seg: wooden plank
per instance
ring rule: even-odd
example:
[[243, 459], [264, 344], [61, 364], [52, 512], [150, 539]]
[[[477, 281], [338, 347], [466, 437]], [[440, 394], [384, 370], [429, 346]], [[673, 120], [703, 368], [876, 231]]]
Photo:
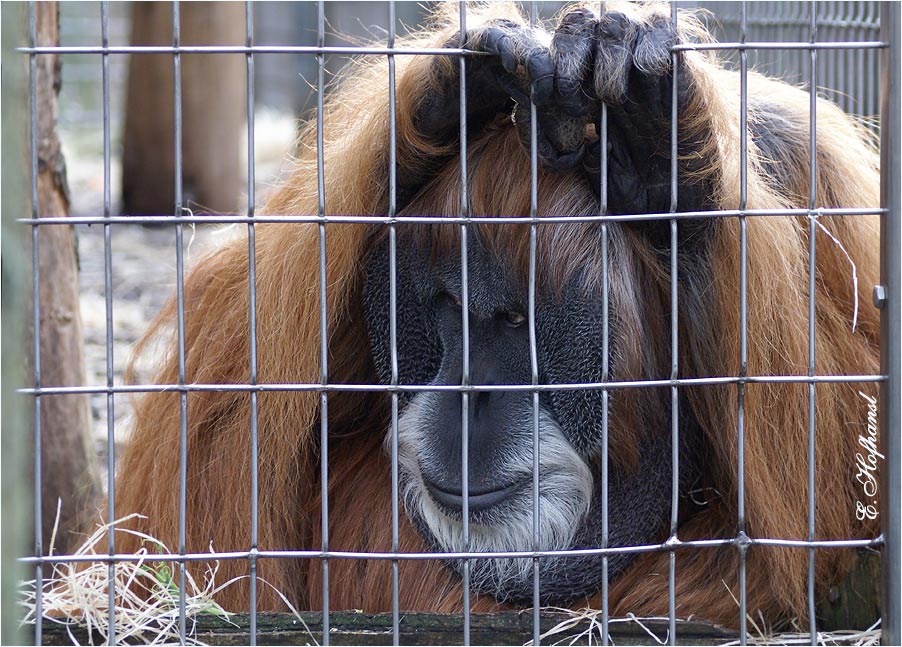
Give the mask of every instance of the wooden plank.
[[820, 624], [818, 628], [826, 631], [847, 630], [865, 630], [872, 626], [881, 616], [879, 587], [880, 583], [880, 553], [873, 550], [862, 550], [857, 553], [855, 563], [843, 581], [830, 589], [826, 597], [818, 609]]
[[[257, 616], [257, 642], [261, 645], [297, 645], [322, 643], [321, 613], [304, 612], [298, 616], [287, 614], [262, 613]], [[330, 616], [330, 643], [336, 645], [385, 645], [393, 642], [391, 614], [367, 614], [352, 612], [333, 612]], [[472, 645], [524, 645], [532, 640], [532, 611], [492, 614], [472, 614], [470, 632]], [[460, 615], [408, 613], [401, 615], [399, 626], [401, 645], [462, 645], [462, 620]], [[193, 635], [196, 640], [213, 645], [243, 645], [249, 642], [249, 619], [247, 615], [232, 615], [228, 621], [214, 616], [197, 617]], [[619, 619], [610, 624], [612, 643], [619, 645], [638, 645], [666, 641], [668, 633], [668, 620], [643, 620], [641, 625], [637, 622]], [[716, 625], [695, 621], [679, 621], [677, 627], [677, 644], [715, 645], [736, 639], [736, 633]], [[585, 620], [573, 627], [542, 640], [547, 644], [555, 643], [581, 645], [589, 644], [590, 622]], [[44, 645], [72, 644], [65, 627], [45, 620], [44, 627]], [[543, 633], [572, 618], [570, 614], [559, 612], [542, 613], [541, 626]], [[82, 627], [71, 631], [79, 643], [86, 644], [89, 637]], [[597, 625], [592, 636], [592, 643], [597, 644], [600, 638]], [[648, 632], [658, 637], [656, 642]]]

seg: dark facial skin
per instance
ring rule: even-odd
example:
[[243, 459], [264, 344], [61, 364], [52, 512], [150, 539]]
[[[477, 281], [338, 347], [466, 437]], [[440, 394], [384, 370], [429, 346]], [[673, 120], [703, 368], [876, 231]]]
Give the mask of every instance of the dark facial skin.
[[[665, 15], [640, 25], [617, 11], [598, 16], [585, 8], [566, 14], [547, 48], [532, 30], [503, 19], [467, 33], [466, 47], [487, 53], [467, 64], [467, 128], [473, 133], [500, 114], [513, 115], [522, 140], [529, 145], [529, 101], [536, 103], [538, 159], [544, 170], [582, 169], [594, 190], [600, 189], [600, 140], [586, 137], [593, 124], [599, 133], [602, 101], [608, 106], [606, 202], [610, 214], [668, 212], [671, 206], [670, 117], [674, 91], [670, 47], [679, 41]], [[468, 297], [463, 296], [459, 255], [438, 260], [398, 229], [397, 342], [400, 384], [453, 385], [462, 384], [462, 305], [469, 307], [470, 384], [531, 384], [525, 278], [483, 246], [475, 229], [470, 232]], [[624, 470], [612, 456], [606, 502], [601, 495], [599, 462], [603, 445], [603, 395], [599, 389], [563, 390], [540, 393], [540, 431], [559, 454], [573, 454], [560, 464], [584, 475], [559, 481], [576, 489], [590, 479], [582, 513], [569, 518], [568, 548], [598, 548], [602, 541], [602, 518], [608, 512], [608, 546], [655, 544], [666, 538], [673, 490], [670, 389], [645, 389], [636, 429], [628, 430], [638, 447], [638, 465]], [[533, 396], [529, 391], [471, 392], [468, 405], [470, 521], [498, 531], [497, 550], [514, 550], [504, 539], [530, 533], [531, 521], [521, 510], [528, 502], [533, 475], [510, 469], [512, 453], [524, 460], [532, 456]], [[536, 294], [536, 351], [540, 384], [594, 383], [603, 380], [602, 309], [577, 277], [560, 292]], [[426, 497], [447, 518], [461, 518], [461, 394], [455, 391], [430, 394], [401, 394], [400, 403], [414, 412], [415, 455], [412, 480], [423, 478], [415, 497]], [[374, 245], [367, 265], [364, 298], [372, 355], [381, 380], [388, 383], [391, 373], [389, 341], [388, 246], [384, 240]], [[540, 559], [542, 603], [563, 603], [597, 592], [602, 586], [601, 558], [597, 555]], [[437, 92], [422, 104], [415, 120], [425, 136], [445, 143], [457, 140], [460, 83], [453, 65], [439, 75]], [[688, 403], [680, 398], [678, 488], [686, 490], [698, 474], [702, 437]], [[709, 221], [680, 220], [677, 229], [681, 247], [680, 278], [703, 276]], [[531, 603], [532, 578], [511, 576], [482, 591], [505, 601]], [[641, 234], [664, 261], [669, 258], [670, 222], [663, 220], [623, 226]], [[639, 348], [649, 349], [654, 332], [617, 330], [617, 301], [611, 303], [609, 366], [616, 376], [620, 334], [640, 335]], [[449, 540], [436, 536], [436, 520], [408, 501], [408, 511], [427, 543], [443, 551]], [[708, 207], [706, 185], [683, 183], [679, 185], [677, 210], [699, 210]], [[412, 198], [443, 160], [417, 174], [399, 178], [401, 203]], [[676, 97], [681, 110], [688, 106], [692, 84], [687, 69], [678, 68]], [[692, 148], [697, 142], [681, 142], [679, 178], [691, 177]], [[611, 579], [629, 565], [631, 554], [614, 554], [607, 563]], [[479, 591], [479, 569], [490, 568], [477, 560], [470, 564]], [[619, 406], [617, 389], [611, 391], [611, 407]], [[530, 525], [514, 533], [508, 524]]]
[[[462, 383], [462, 293], [459, 261], [455, 258], [435, 262], [417, 243], [400, 235], [397, 264], [398, 290], [397, 328], [399, 383], [408, 384], [458, 385]], [[476, 385], [531, 384], [525, 284], [481, 245], [475, 231], [469, 235], [469, 315], [470, 383]], [[468, 400], [470, 522], [491, 526], [504, 523], [519, 502], [529, 504], [533, 478], [505, 472], [503, 456], [510, 451], [524, 451], [531, 462], [532, 394], [528, 391], [474, 391]], [[671, 461], [669, 420], [660, 420], [655, 429], [641, 430], [640, 466], [627, 472], [611, 468], [608, 505], [610, 546], [657, 543], [666, 527], [671, 501]], [[580, 383], [601, 381], [601, 304], [580, 296], [576, 286], [555, 299], [537, 294], [537, 347], [540, 383]], [[576, 521], [571, 548], [600, 547], [602, 504], [597, 463], [601, 448], [602, 395], [598, 389], [541, 393], [542, 424], [556, 424], [581, 460], [591, 469], [594, 481], [588, 513]], [[454, 391], [432, 393], [417, 420], [425, 428], [417, 462], [428, 492], [443, 513], [459, 520], [462, 506], [461, 423], [461, 393]], [[381, 379], [387, 383], [390, 377], [387, 244], [381, 243], [373, 251], [366, 271], [365, 302], [373, 358]], [[601, 586], [600, 557], [543, 559], [540, 568], [544, 601], [554, 603], [593, 593]], [[681, 484], [688, 485], [697, 473], [693, 447], [698, 441], [697, 426], [688, 411], [681, 418]], [[532, 594], [531, 583], [517, 580], [490, 592], [503, 600], [529, 602]], [[630, 555], [616, 555], [609, 560], [609, 575], [614, 578], [631, 560]], [[426, 539], [435, 549], [441, 549], [423, 519], [413, 519]], [[423, 394], [401, 396], [402, 406]]]

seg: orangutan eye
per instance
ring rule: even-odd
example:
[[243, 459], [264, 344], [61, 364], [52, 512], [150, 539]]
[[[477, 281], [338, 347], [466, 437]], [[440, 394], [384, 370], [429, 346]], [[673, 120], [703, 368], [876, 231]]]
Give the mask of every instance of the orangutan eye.
[[527, 318], [524, 314], [517, 312], [509, 311], [504, 313], [504, 318], [507, 325], [511, 327], [516, 328], [520, 327], [527, 322]]

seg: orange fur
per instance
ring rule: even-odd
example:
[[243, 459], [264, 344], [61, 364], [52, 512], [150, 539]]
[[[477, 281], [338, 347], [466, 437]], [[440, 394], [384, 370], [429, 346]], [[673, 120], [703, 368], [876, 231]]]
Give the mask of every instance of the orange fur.
[[[277, 223], [256, 226], [258, 383], [319, 383], [320, 376], [319, 230], [316, 225]], [[250, 549], [250, 396], [246, 393], [201, 391], [188, 394], [187, 551]], [[259, 550], [318, 550], [321, 546], [319, 462], [320, 395], [313, 391], [270, 391], [259, 394]], [[808, 358], [808, 220], [782, 216], [748, 219], [748, 375], [806, 375]], [[807, 538], [807, 384], [749, 384], [745, 389], [745, 455], [747, 531], [751, 537]], [[391, 546], [390, 464], [381, 447], [388, 421], [388, 395], [338, 392], [328, 394], [330, 550], [389, 551]], [[371, 59], [354, 65], [325, 109], [325, 213], [373, 215], [387, 213], [388, 102], [385, 60]], [[860, 308], [857, 331], [850, 330], [854, 288], [848, 259], [823, 232], [817, 232], [817, 373], [877, 374], [878, 318], [866, 292], [877, 282], [877, 223], [874, 217], [825, 217], [820, 220], [843, 244], [857, 266]], [[197, 264], [185, 281], [187, 382], [203, 384], [240, 384], [249, 382], [248, 254], [246, 240], [234, 240]], [[175, 547], [178, 534], [179, 395], [170, 393], [145, 394], [137, 401], [133, 436], [119, 464], [116, 514], [139, 512], [149, 517], [137, 526]], [[827, 539], [875, 536], [876, 524], [855, 521], [854, 453], [864, 420], [857, 384], [817, 384], [816, 536]], [[704, 311], [693, 311], [695, 324], [681, 318], [680, 365], [684, 377], [739, 375], [739, 222], [720, 218], [711, 249], [712, 275]], [[326, 227], [330, 383], [374, 383], [360, 303], [361, 273], [374, 227], [333, 223]], [[681, 136], [703, 141], [704, 177], [716, 184], [716, 203], [725, 210], [739, 207], [739, 80], [708, 55], [684, 53], [693, 76], [695, 103], [680, 120]], [[736, 536], [737, 388], [733, 386], [690, 387], [688, 396], [709, 443], [708, 478], [720, 494], [707, 509], [682, 522], [681, 540]], [[414, 169], [427, 157], [452, 156], [405, 212], [455, 216], [461, 184], [455, 146], [425, 141], [411, 122], [419, 97], [433, 87], [435, 68], [425, 56], [397, 57], [398, 172]], [[830, 103], [818, 101], [818, 207], [870, 207], [878, 204], [877, 159], [862, 130]], [[471, 214], [523, 216], [529, 213], [529, 160], [509, 122], [499, 122], [469, 143], [469, 190]], [[735, 626], [739, 611], [727, 591], [738, 594], [738, 559], [736, 549], [691, 549], [677, 552], [677, 611]], [[646, 316], [669, 318], [669, 277], [639, 236], [611, 227], [620, 240], [611, 279], [612, 298], [623, 310], [620, 324], [635, 330]], [[758, 547], [748, 553], [749, 610], [774, 618], [806, 615], [807, 550]], [[390, 610], [391, 562], [330, 559], [331, 609]], [[613, 613], [666, 614], [667, 553], [641, 555], [610, 587]], [[455, 612], [462, 608], [459, 582], [438, 560], [399, 562], [402, 609]], [[587, 242], [587, 225], [539, 226], [540, 264], [550, 285], [560, 284], [566, 273], [588, 268], [600, 279], [599, 252]], [[296, 167], [260, 213], [317, 214], [315, 133], [311, 124], [302, 135]], [[321, 603], [321, 561], [262, 559], [259, 573], [299, 608], [316, 609]], [[793, 169], [794, 185], [775, 189], [762, 171], [760, 155], [749, 139], [748, 209], [807, 207], [808, 160], [800, 157]], [[577, 175], [540, 173], [539, 214], [591, 214], [585, 183]], [[611, 458], [629, 466], [637, 456], [630, 416], [643, 405], [643, 389], [621, 392], [611, 422]], [[765, 97], [791, 109], [799, 128], [808, 130], [808, 94], [751, 73], [749, 95]], [[479, 228], [490, 245], [522, 267], [528, 250], [528, 228], [484, 224]], [[620, 379], [650, 378], [643, 353], [669, 353], [668, 327], [648, 346], [631, 348]], [[817, 580], [820, 593], [849, 567], [848, 551], [818, 551]], [[455, 33], [452, 19], [438, 17], [431, 31], [410, 38], [410, 44], [441, 46]], [[248, 607], [246, 579], [221, 592], [220, 603], [234, 611]], [[421, 539], [401, 512], [400, 550], [424, 550]], [[468, 25], [515, 12], [510, 6], [494, 4], [469, 13]], [[177, 384], [178, 367], [173, 344], [154, 381]], [[454, 246], [457, 226], [423, 227], [438, 246]], [[165, 332], [174, 319], [174, 304], [168, 305], [146, 338]], [[227, 579], [248, 573], [246, 561], [225, 561], [221, 573]], [[260, 609], [282, 608], [277, 596], [264, 586], [257, 597]], [[473, 609], [490, 610], [497, 604], [480, 597]], [[139, 547], [123, 536], [119, 551]]]

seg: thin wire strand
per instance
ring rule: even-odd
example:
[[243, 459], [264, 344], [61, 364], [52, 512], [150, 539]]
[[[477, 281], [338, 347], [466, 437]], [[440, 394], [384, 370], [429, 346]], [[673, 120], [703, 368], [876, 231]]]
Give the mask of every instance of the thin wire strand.
[[[626, 223], [678, 219], [709, 219], [745, 217], [778, 217], [839, 216], [858, 217], [887, 214], [887, 210], [882, 208], [822, 208], [812, 210], [799, 208], [732, 210], [667, 212], [634, 214], [595, 214], [578, 216], [544, 215], [536, 220], [536, 225], [552, 225], [562, 223], [620, 222]], [[148, 216], [113, 216], [106, 220], [103, 216], [87, 216], [40, 218], [21, 218], [16, 221], [23, 224], [61, 225], [122, 224], [246, 224], [252, 220], [244, 215], [218, 214], [214, 215]], [[389, 224], [390, 220], [396, 224], [424, 224], [457, 225], [469, 223], [472, 219], [459, 216], [400, 216], [390, 219], [386, 216], [358, 215], [322, 215], [269, 214], [255, 216], [254, 223], [310, 223]], [[488, 224], [523, 224], [530, 221], [521, 216], [478, 216], [478, 222]]]
[[[174, 215], [181, 215], [184, 208], [182, 189], [182, 109], [181, 94], [182, 90], [181, 69], [181, 61], [178, 46], [180, 42], [180, 9], [179, 0], [174, 0], [172, 7], [174, 108], [174, 192], [175, 198]], [[187, 498], [188, 408], [187, 391], [181, 390], [180, 395], [180, 412], [179, 491], [178, 549], [180, 554], [186, 554]], [[185, 325], [184, 264], [183, 223], [177, 222], [175, 226], [176, 240], [177, 320], [178, 385], [185, 386], [186, 380]], [[178, 622], [180, 639], [183, 644], [187, 637], [186, 619], [186, 564], [182, 560], [179, 564], [179, 599]]]
[[[610, 321], [609, 231], [607, 221], [601, 221], [602, 288], [602, 382], [610, 382]], [[607, 388], [601, 390], [602, 402], [602, 441], [600, 462], [601, 480], [602, 529], [600, 547], [605, 550], [609, 545], [609, 421], [610, 394]], [[599, 182], [599, 215], [608, 215], [608, 105], [602, 102], [600, 111], [599, 140], [600, 173]], [[601, 624], [602, 646], [610, 645], [609, 588], [609, 557], [605, 553], [602, 557]], [[607, 4], [602, 0], [600, 4], [599, 16], [604, 16]]]
[[[461, 282], [462, 354], [462, 368], [461, 387], [468, 386], [470, 381], [469, 346], [468, 226], [469, 220], [467, 145], [467, 121], [466, 58], [461, 54], [458, 58], [459, 70], [459, 122], [461, 186], [460, 207]], [[461, 459], [462, 531], [465, 554], [470, 552], [469, 525], [469, 394], [465, 391], [461, 391]], [[462, 564], [463, 627], [463, 643], [465, 647], [470, 644], [470, 563], [468, 558], [464, 558]], [[467, 26], [467, 8], [465, 0], [459, 3], [459, 25], [461, 50], [466, 42]]]
[[[538, 199], [538, 173], [537, 114], [535, 102], [530, 98], [530, 220], [528, 291], [528, 315], [530, 364], [531, 382], [534, 387], [539, 384], [536, 332], [536, 274]], [[541, 545], [540, 504], [540, 477], [541, 465], [539, 423], [539, 390], [532, 390], [533, 454], [532, 504], [533, 510], [533, 549], [538, 551]], [[533, 608], [532, 612], [533, 636], [532, 645], [540, 646], [541, 634], [540, 616], [541, 602], [540, 562], [536, 557], [533, 561]], [[537, 19], [537, 2], [531, 2], [529, 20], [531, 29], [535, 27]]]
[[318, 46], [278, 45], [232, 46], [226, 45], [140, 46], [129, 45], [108, 47], [90, 46], [55, 46], [23, 47], [15, 48], [19, 53], [43, 55], [51, 54], [82, 55], [118, 54], [165, 55], [182, 54], [302, 54], [350, 56], [361, 55], [434, 56], [488, 56], [485, 52], [474, 51], [457, 48], [404, 47], [394, 48], [366, 46]]
[[[388, 215], [391, 219], [397, 214], [397, 137], [396, 76], [395, 59], [393, 55], [388, 55], [389, 90], [389, 196]], [[389, 226], [389, 320], [391, 379], [391, 385], [397, 386], [399, 379], [397, 344], [397, 248], [396, 227], [392, 222]], [[394, 390], [391, 394], [391, 476], [392, 511], [392, 552], [399, 552], [399, 508], [398, 403], [398, 392]], [[400, 641], [399, 564], [397, 560], [392, 560], [392, 621], [393, 641], [396, 646]], [[394, 0], [389, 1], [389, 22], [388, 45], [389, 49], [394, 49], [396, 34], [396, 9]]]
[[[748, 295], [747, 266], [747, 218], [744, 214], [747, 207], [748, 167], [748, 126], [747, 121], [748, 109], [748, 58], [746, 50], [740, 50], [740, 214], [739, 218], [740, 238], [740, 376], [746, 377], [748, 364], [747, 353], [747, 299]], [[737, 388], [737, 523], [739, 536], [743, 537], [746, 532], [745, 486], [745, 383], [738, 383]], [[747, 544], [741, 541], [737, 546], [739, 561], [739, 622], [740, 644], [745, 645], [748, 639], [747, 624]], [[747, 20], [748, 4], [744, 0], [740, 6], [740, 42], [745, 43], [748, 29]]]
[[[243, 46], [207, 45], [187, 45], [178, 47], [162, 46], [115, 46], [105, 47], [92, 46], [20, 47], [15, 50], [21, 53], [42, 55], [53, 54], [81, 55], [118, 54], [249, 54], [329, 54], [350, 56], [361, 55], [399, 55], [415, 56], [419, 55], [460, 57], [465, 56], [485, 56], [485, 52], [478, 52], [461, 48], [441, 48], [409, 47], [391, 49], [382, 47], [321, 46], [257, 45], [251, 48]], [[885, 41], [866, 41], [820, 42], [812, 44], [808, 42], [763, 42], [740, 42], [684, 43], [673, 46], [670, 51], [753, 50], [788, 50], [797, 51], [843, 49], [882, 49], [888, 46]]]
[[884, 383], [887, 379], [886, 375], [869, 374], [865, 375], [813, 375], [718, 376], [703, 378], [692, 378], [574, 383], [546, 383], [535, 386], [528, 384], [412, 385], [359, 384], [353, 383], [306, 383], [210, 384], [197, 383], [187, 384], [159, 384], [125, 385], [111, 387], [99, 386], [86, 386], [23, 388], [16, 391], [21, 394], [35, 396], [48, 395], [68, 395], [104, 393], [213, 392], [301, 392], [310, 391], [407, 393], [451, 391], [465, 393], [503, 391], [520, 392], [537, 390], [541, 392], [558, 391], [618, 389], [741, 384], [797, 384], [820, 383], [848, 384], [861, 383]]
[[[602, 283], [602, 382], [610, 381], [610, 360], [609, 356], [610, 338], [610, 321], [609, 231], [607, 222], [601, 222]], [[608, 388], [602, 388], [602, 446], [600, 462], [601, 476], [602, 517], [601, 548], [607, 548], [609, 544], [609, 404], [610, 396]], [[606, 214], [608, 210], [608, 123], [607, 104], [601, 104], [600, 140], [600, 214]], [[602, 645], [610, 645], [609, 614], [609, 558], [605, 554], [602, 558]]]
[[[776, 547], [806, 550], [813, 548], [835, 550], [862, 549], [879, 549], [885, 545], [883, 534], [876, 538], [833, 540], [820, 540], [769, 538], [751, 538], [746, 536], [732, 538], [693, 540], [601, 548], [529, 551], [459, 552], [379, 552], [300, 550], [262, 550], [257, 552], [257, 559], [295, 559], [406, 560], [410, 561], [480, 559], [527, 559], [557, 557], [571, 557], [578, 558], [653, 553], [688, 550], [734, 547], [743, 542], [748, 546]], [[18, 561], [25, 564], [56, 564], [94, 562], [107, 563], [111, 561], [135, 563], [146, 559], [146, 555], [128, 553], [113, 555], [61, 555], [33, 557], [22, 557]], [[169, 554], [153, 555], [154, 562], [211, 561], [211, 552], [203, 553]], [[251, 551], [229, 551], [214, 554], [216, 560], [247, 560]]]
[[[678, 212], [679, 146], [679, 52], [671, 52], [671, 73], [672, 77], [670, 151], [671, 160], [670, 177], [670, 212]], [[678, 314], [678, 244], [678, 223], [676, 219], [670, 219], [670, 275], [671, 379], [677, 379], [679, 375]], [[671, 513], [669, 542], [678, 541], [677, 528], [679, 516], [679, 392], [677, 386], [670, 386], [671, 402]], [[668, 583], [668, 597], [669, 641], [671, 645], [676, 645], [676, 553], [672, 550], [669, 554]], [[678, 13], [677, 6], [674, 1], [671, 5], [671, 20], [673, 32], [678, 33]]]
[[[38, 189], [39, 161], [37, 110], [37, 59], [33, 53], [29, 58], [29, 127], [31, 175], [32, 255], [32, 297], [33, 379], [36, 391], [42, 387], [41, 362], [41, 339], [40, 328], [41, 314], [40, 275], [39, 193]], [[34, 556], [41, 559], [43, 552], [42, 522], [42, 435], [41, 396], [34, 397], [34, 467]], [[28, 11], [29, 31], [29, 42], [32, 47], [36, 45], [37, 23], [35, 0], [31, 0]], [[35, 618], [43, 619], [43, 587], [39, 584], [35, 589]], [[42, 624], [39, 619], [35, 622], [34, 639], [36, 645], [42, 645]], [[35, 581], [43, 584], [43, 573], [42, 562], [38, 561], [35, 568]]]
[[[247, 226], [248, 240], [248, 284], [249, 368], [249, 384], [256, 385], [258, 378], [257, 345], [256, 252], [255, 225], [253, 221], [255, 214], [255, 70], [253, 52], [249, 52], [246, 57], [247, 158], [247, 215], [250, 221]], [[249, 568], [249, 629], [251, 645], [255, 645], [257, 640], [258, 572], [255, 554], [259, 547], [259, 465], [258, 392], [250, 391], [250, 425], [251, 507], [250, 514], [251, 526]], [[246, 43], [249, 48], [253, 46], [254, 38], [253, 3], [247, 0], [245, 4]]]
[[[106, 382], [108, 387], [114, 386], [114, 346], [111, 226], [106, 222], [103, 227], [104, 245], [104, 292], [105, 310]], [[101, 58], [102, 71], [103, 135], [103, 211], [106, 219], [111, 215], [111, 167], [110, 99], [109, 55], [105, 54]], [[107, 537], [109, 554], [115, 554], [115, 529], [112, 524], [116, 518], [115, 509], [115, 394], [109, 391], [106, 396], [107, 414], [107, 500], [108, 513], [107, 520], [110, 525]], [[116, 644], [116, 622], [115, 562], [110, 562], [108, 572], [109, 589], [108, 596], [108, 640], [110, 644]], [[109, 4], [103, 0], [100, 4], [101, 16], [101, 34], [103, 46], [107, 46], [109, 39]]]
[[[326, 222], [322, 220], [319, 226], [320, 350], [320, 374], [322, 389], [320, 393], [320, 453], [322, 550], [324, 554], [328, 551], [329, 539], [328, 482], [328, 390], [328, 322]], [[318, 215], [323, 217], [326, 211], [325, 198], [324, 137], [324, 95], [325, 91], [324, 70], [325, 61], [322, 51], [325, 39], [325, 9], [324, 0], [318, 0], [317, 41], [320, 51], [316, 58], [317, 64], [316, 142], [317, 160], [317, 185]], [[329, 646], [330, 636], [330, 588], [328, 559], [324, 556], [321, 561], [322, 577], [322, 642], [324, 647]]]
[[[810, 53], [809, 160], [809, 209], [813, 210], [817, 202], [817, 161], [816, 157], [817, 145], [816, 141], [817, 123], [817, 50], [812, 49]], [[808, 496], [809, 502], [808, 525], [808, 539], [813, 542], [815, 535], [816, 494], [815, 485], [816, 452], [815, 448], [816, 426], [816, 392], [814, 383], [808, 383], [808, 390]], [[808, 316], [809, 358], [808, 375], [814, 375], [816, 370], [816, 231], [817, 221], [813, 216], [809, 216], [809, 309]], [[809, 549], [808, 592], [809, 630], [812, 646], [817, 644], [817, 634], [815, 592], [815, 551], [813, 547]], [[810, 39], [813, 44], [816, 40], [818, 25], [818, 2], [813, 0], [809, 6], [810, 14]]]

